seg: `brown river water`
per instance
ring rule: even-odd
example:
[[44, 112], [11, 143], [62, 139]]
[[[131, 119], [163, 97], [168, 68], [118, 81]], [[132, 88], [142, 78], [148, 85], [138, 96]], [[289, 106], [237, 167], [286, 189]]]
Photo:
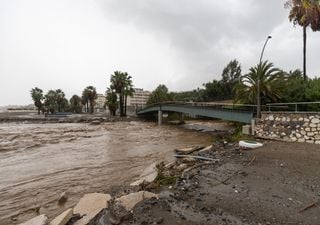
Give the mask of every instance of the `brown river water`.
[[[83, 194], [90, 192], [107, 192], [111, 186], [116, 185], [128, 184], [136, 180], [145, 168], [154, 162], [173, 160], [173, 150], [177, 148], [200, 144], [205, 145], [210, 143], [212, 137], [208, 134], [170, 126], [157, 127], [154, 123], [136, 122], [115, 122], [95, 125], [76, 123], [35, 124], [9, 123], [0, 123], [0, 224], [18, 224], [35, 216], [39, 213], [45, 213], [51, 218], [57, 215], [77, 202]], [[60, 194], [65, 191], [67, 192], [68, 200], [63, 206], [57, 204]]]

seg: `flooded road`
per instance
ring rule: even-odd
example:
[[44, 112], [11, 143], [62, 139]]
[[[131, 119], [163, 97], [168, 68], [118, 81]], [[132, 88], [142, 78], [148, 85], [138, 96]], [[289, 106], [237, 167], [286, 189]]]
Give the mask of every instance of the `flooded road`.
[[[156, 161], [171, 161], [174, 148], [203, 144], [210, 144], [211, 137], [207, 134], [167, 126], [157, 127], [154, 123], [132, 122], [116, 122], [114, 123], [106, 123], [96, 126], [88, 124], [18, 124], [12, 123], [0, 125], [0, 224], [17, 224], [35, 216], [39, 213], [45, 213], [51, 218], [75, 204], [84, 193], [93, 192], [107, 192], [110, 187], [114, 185], [128, 184], [135, 180], [147, 166]], [[62, 207], [57, 204], [60, 194], [65, 191], [67, 192], [68, 200]]]

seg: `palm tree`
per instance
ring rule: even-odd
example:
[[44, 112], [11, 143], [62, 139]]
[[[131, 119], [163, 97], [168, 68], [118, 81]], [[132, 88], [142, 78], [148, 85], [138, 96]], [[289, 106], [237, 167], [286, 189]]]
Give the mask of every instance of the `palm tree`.
[[58, 106], [58, 112], [61, 112], [61, 106], [63, 105], [65, 98], [65, 94], [61, 89], [57, 89], [55, 92], [56, 98], [56, 102]]
[[85, 88], [82, 93], [81, 102], [85, 109], [84, 111], [87, 113], [89, 112], [89, 105], [88, 92], [87, 88]]
[[36, 87], [32, 89], [31, 88], [30, 94], [31, 92], [31, 96], [34, 102], [34, 104], [38, 109], [38, 114], [40, 114], [40, 111], [43, 105], [42, 101], [44, 100], [43, 90], [37, 87]]
[[[236, 102], [241, 103], [246, 103], [255, 104], [257, 97], [257, 84], [260, 80], [260, 92], [261, 98], [258, 100], [262, 101], [263, 104], [269, 102], [276, 102], [280, 97], [280, 93], [282, 83], [281, 83], [283, 72], [277, 68], [274, 67], [273, 64], [267, 61], [263, 61], [265, 62], [260, 63], [256, 66], [249, 69], [249, 73], [245, 75], [241, 76], [240, 83], [236, 87]], [[261, 106], [261, 102], [256, 103]], [[257, 110], [259, 113], [260, 109]], [[259, 117], [259, 115], [256, 116]]]
[[110, 84], [110, 89], [114, 90], [119, 96], [120, 114], [120, 116], [125, 116], [126, 114], [126, 97], [132, 95], [133, 91], [132, 78], [127, 72], [115, 71], [114, 74], [111, 75], [110, 81], [111, 85]]
[[288, 0], [285, 5], [287, 7], [291, 8], [289, 15], [289, 20], [295, 25], [297, 24], [303, 27], [303, 70], [304, 80], [308, 79], [307, 78], [306, 71], [306, 53], [307, 31], [307, 27], [309, 27], [310, 26], [313, 31], [319, 31], [320, 29], [320, 4], [319, 0]]
[[106, 102], [105, 104], [107, 105], [110, 112], [110, 115], [114, 116], [116, 115], [116, 111], [118, 107], [117, 96], [117, 95], [114, 90], [113, 90], [109, 88], [107, 88], [106, 95]]
[[133, 96], [133, 94], [135, 91], [133, 87], [132, 81], [131, 78], [133, 78], [126, 73], [126, 84], [124, 90], [124, 94], [125, 98], [124, 103], [124, 113], [126, 116], [127, 108], [127, 97], [129, 96]]
[[95, 100], [96, 100], [98, 96], [97, 95], [96, 88], [92, 86], [87, 86], [85, 90], [86, 90], [85, 93], [86, 91], [88, 101], [86, 101], [90, 103], [90, 113], [92, 114], [94, 111]]

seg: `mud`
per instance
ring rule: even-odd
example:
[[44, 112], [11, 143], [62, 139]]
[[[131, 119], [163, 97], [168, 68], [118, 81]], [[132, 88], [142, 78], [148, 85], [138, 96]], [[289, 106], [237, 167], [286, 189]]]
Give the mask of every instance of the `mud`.
[[[188, 130], [165, 126], [160, 128], [153, 123], [133, 122], [111, 122], [98, 125], [92, 125], [85, 123], [57, 123], [41, 124], [19, 123], [0, 123], [0, 194], [1, 198], [0, 205], [0, 224], [17, 224], [33, 217], [40, 213], [45, 213], [51, 218], [76, 203], [83, 194], [91, 192], [108, 192], [110, 186], [128, 184], [134, 181], [148, 165], [156, 161], [172, 161], [172, 149], [193, 145], [199, 142], [209, 144], [211, 140], [210, 135]], [[63, 206], [57, 203], [62, 192], [66, 192], [67, 200]]]
[[[136, 206], [130, 215], [120, 224], [125, 225], [131, 224], [138, 225], [158, 224], [169, 225], [173, 224], [190, 225], [224, 224], [222, 225], [237, 224], [283, 225], [288, 224], [305, 225], [309, 224], [320, 225], [320, 210], [319, 206], [320, 194], [320, 153], [318, 145], [306, 144], [265, 141], [265, 147], [249, 151], [240, 150], [236, 144], [222, 144], [216, 145], [204, 155], [210, 157], [220, 159], [220, 162], [206, 165], [199, 161], [189, 166], [186, 172], [178, 173], [177, 180], [172, 186], [164, 186], [148, 189], [160, 195], [160, 200], [148, 200]], [[182, 163], [178, 161], [174, 167], [169, 172], [174, 174], [178, 165]], [[312, 203], [317, 203], [312, 207], [308, 208]]]

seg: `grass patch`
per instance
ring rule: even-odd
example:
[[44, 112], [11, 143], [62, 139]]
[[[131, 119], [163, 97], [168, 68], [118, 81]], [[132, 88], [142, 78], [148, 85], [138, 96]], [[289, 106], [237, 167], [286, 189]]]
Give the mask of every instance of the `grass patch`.
[[160, 186], [165, 186], [174, 185], [176, 182], [176, 176], [172, 175], [167, 171], [165, 171], [164, 165], [165, 164], [161, 163], [157, 165], [158, 174], [156, 178], [155, 179], [154, 183], [159, 187]]

